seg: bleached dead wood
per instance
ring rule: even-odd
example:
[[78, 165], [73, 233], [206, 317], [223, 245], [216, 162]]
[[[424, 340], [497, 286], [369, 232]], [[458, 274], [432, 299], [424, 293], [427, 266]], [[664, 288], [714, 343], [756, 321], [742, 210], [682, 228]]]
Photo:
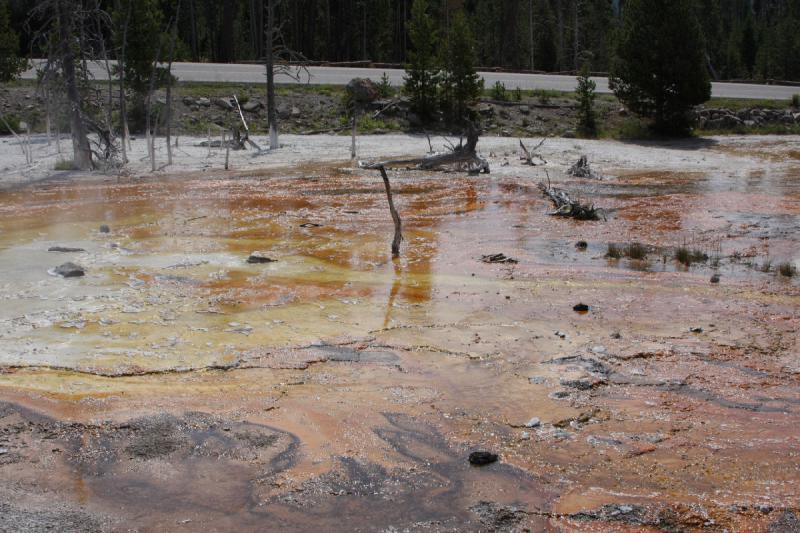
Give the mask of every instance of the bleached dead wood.
[[476, 148], [479, 137], [479, 133], [471, 123], [467, 131], [467, 143], [461, 142], [446, 153], [430, 155], [422, 158], [417, 158], [397, 160], [391, 160], [374, 163], [362, 163], [360, 167], [376, 169], [381, 167], [394, 168], [410, 168], [418, 170], [466, 170], [471, 174], [490, 173], [489, 162], [477, 155]]
[[590, 166], [586, 155], [582, 155], [578, 161], [566, 172], [572, 176], [581, 178], [602, 179], [602, 175], [594, 171]]
[[398, 257], [400, 252], [400, 246], [402, 239], [402, 222], [394, 204], [389, 179], [384, 166], [380, 166], [379, 168], [384, 184], [387, 196], [390, 211], [394, 226], [394, 237], [391, 245], [392, 257]]
[[[536, 166], [539, 164], [546, 164], [547, 162], [542, 156], [535, 152], [543, 145], [547, 138], [543, 138], [539, 143], [530, 150], [525, 146], [521, 139], [519, 139], [519, 143], [522, 150], [525, 155], [519, 158], [524, 161], [524, 164], [532, 166]], [[535, 163], [533, 160], [534, 157], [538, 158], [542, 163]]]
[[567, 192], [561, 189], [553, 188], [549, 183], [549, 178], [547, 185], [541, 182], [538, 186], [542, 193], [552, 201], [556, 209], [549, 215], [574, 218], [580, 220], [598, 220], [602, 217], [605, 218], [601, 209], [595, 208], [593, 204], [583, 204], [578, 201], [571, 199]]
[[243, 148], [245, 142], [249, 144], [254, 148], [260, 152], [262, 151], [261, 147], [256, 143], [250, 139], [249, 135], [250, 133], [249, 128], [243, 114], [240, 104], [236, 95], [233, 95], [233, 99], [236, 105], [245, 133], [244, 137], [240, 137], [240, 141]]

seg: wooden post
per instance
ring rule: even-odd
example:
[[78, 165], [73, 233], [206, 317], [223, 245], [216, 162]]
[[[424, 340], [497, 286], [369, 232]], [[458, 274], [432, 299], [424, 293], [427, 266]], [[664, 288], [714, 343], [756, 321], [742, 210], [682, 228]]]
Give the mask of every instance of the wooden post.
[[181, 1], [178, 0], [177, 5], [175, 18], [172, 25], [170, 47], [167, 74], [168, 78], [166, 92], [166, 144], [168, 159], [168, 165], [173, 165], [173, 156], [171, 142], [172, 112], [172, 82], [173, 78], [171, 73], [177, 36], [177, 28], [180, 15]]
[[222, 136], [222, 142], [226, 149], [225, 156], [225, 167], [224, 165], [225, 170], [229, 170], [229, 159], [230, 147], [228, 143], [226, 141], [226, 133], [223, 129]]
[[358, 109], [354, 102], [352, 123], [351, 146], [351, 161], [356, 159], [356, 147], [357, 125], [357, 111]]
[[27, 152], [27, 156], [28, 164], [32, 164], [33, 162], [32, 147], [31, 140], [30, 125], [26, 121], [26, 134]]
[[378, 167], [382, 176], [387, 196], [390, 212], [393, 220], [395, 232], [391, 247], [392, 255], [394, 257], [398, 257], [400, 253], [400, 244], [402, 240], [402, 223], [399, 215], [394, 205], [393, 200], [390, 183], [384, 166], [382, 165]]
[[49, 93], [45, 91], [46, 105], [46, 125], [47, 141], [48, 147], [51, 146], [51, 107]]

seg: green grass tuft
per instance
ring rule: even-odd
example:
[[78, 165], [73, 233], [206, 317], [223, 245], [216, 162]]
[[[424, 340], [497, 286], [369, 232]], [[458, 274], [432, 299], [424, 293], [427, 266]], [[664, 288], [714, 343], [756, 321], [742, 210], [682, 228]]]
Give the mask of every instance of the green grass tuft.
[[690, 249], [682, 246], [677, 248], [674, 255], [675, 259], [682, 264], [688, 267], [693, 263], [700, 262], [704, 262], [709, 259], [708, 255], [703, 251], [696, 249]]
[[628, 245], [625, 249], [625, 255], [632, 259], [639, 259], [637, 260], [645, 259], [647, 255], [647, 247], [640, 243], [635, 242]]
[[791, 263], [787, 262], [783, 262], [778, 266], [778, 271], [782, 276], [791, 278], [797, 274], [797, 270]]
[[622, 248], [613, 243], [609, 243], [607, 252], [606, 257], [614, 259], [618, 259], [623, 256], [623, 252]]

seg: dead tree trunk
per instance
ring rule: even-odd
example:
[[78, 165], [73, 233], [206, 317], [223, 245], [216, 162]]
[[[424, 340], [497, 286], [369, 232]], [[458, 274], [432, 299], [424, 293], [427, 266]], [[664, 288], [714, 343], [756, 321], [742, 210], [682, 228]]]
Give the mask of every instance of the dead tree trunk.
[[121, 51], [120, 49], [119, 73], [120, 115], [122, 134], [122, 150], [123, 164], [128, 163], [127, 153], [127, 149], [130, 148], [130, 138], [127, 117], [127, 109], [125, 93], [125, 72], [126, 60], [127, 34], [132, 14], [132, 4], [133, 0], [128, 0], [128, 7], [124, 24], [122, 29], [123, 33]]
[[59, 42], [62, 68], [70, 110], [70, 119], [73, 150], [73, 159], [75, 167], [80, 170], [88, 170], [92, 168], [91, 151], [89, 144], [87, 132], [84, 124], [81, 97], [78, 88], [75, 61], [75, 57], [72, 46], [74, 25], [73, 14], [75, 6], [69, 0], [58, 0], [57, 5], [57, 18], [60, 43]]
[[267, 115], [269, 126], [270, 151], [279, 147], [279, 140], [274, 82], [274, 37], [275, 33], [274, 22], [274, 5], [277, 0], [267, 0], [267, 22], [266, 37], [265, 56], [267, 87]]
[[[154, 135], [151, 129], [152, 102], [155, 91], [158, 74], [158, 66], [161, 55], [161, 43], [160, 43], [156, 50], [156, 54], [151, 74], [145, 108], [146, 139], [151, 165], [151, 171], [155, 171], [156, 167]], [[172, 23], [171, 19], [166, 27], [169, 27]]]
[[357, 120], [358, 108], [354, 103], [353, 108], [351, 142], [351, 161], [355, 160], [357, 156], [356, 149], [357, 125]]
[[171, 72], [177, 36], [177, 28], [180, 15], [181, 1], [178, 0], [176, 11], [175, 19], [173, 23], [168, 63], [167, 76], [166, 99], [166, 115], [165, 119], [166, 125], [166, 143], [168, 158], [168, 165], [173, 165], [173, 156], [171, 142], [172, 105], [172, 88], [173, 82]]
[[378, 168], [381, 174], [384, 183], [391, 215], [394, 225], [394, 235], [391, 246], [392, 257], [398, 257], [400, 253], [400, 245], [403, 238], [402, 235], [402, 222], [394, 204], [389, 179], [384, 166], [380, 165]]
[[103, 28], [100, 22], [102, 13], [100, 4], [100, 0], [95, 0], [96, 23], [97, 39], [99, 43], [107, 77], [107, 86], [108, 92], [106, 108], [106, 127], [110, 138], [113, 142], [114, 135], [113, 120], [113, 77], [103, 34]]

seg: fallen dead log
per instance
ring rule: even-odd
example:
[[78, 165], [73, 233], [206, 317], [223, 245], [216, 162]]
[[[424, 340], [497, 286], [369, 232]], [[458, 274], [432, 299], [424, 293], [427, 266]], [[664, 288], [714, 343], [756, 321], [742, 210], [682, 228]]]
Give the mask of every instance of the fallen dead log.
[[477, 129], [470, 123], [467, 132], [467, 143], [463, 144], [463, 139], [449, 151], [442, 154], [435, 154], [420, 158], [397, 160], [392, 160], [374, 163], [361, 163], [360, 167], [369, 169], [390, 168], [409, 168], [419, 170], [431, 170], [444, 171], [448, 170], [465, 171], [471, 174], [490, 173], [489, 162], [477, 155], [476, 148], [479, 137]]
[[481, 255], [481, 261], [485, 263], [495, 264], [499, 263], [506, 264], [516, 264], [519, 262], [516, 259], [509, 257], [502, 253], [496, 253], [498, 254]]
[[590, 166], [586, 155], [582, 155], [578, 161], [574, 164], [570, 168], [567, 172], [569, 175], [580, 178], [603, 179], [602, 175], [594, 171]]
[[571, 199], [566, 191], [559, 189], [540, 183], [539, 188], [553, 203], [556, 209], [549, 215], [574, 218], [580, 220], [598, 220], [602, 217], [604, 220], [605, 218], [601, 209], [595, 208], [593, 204], [582, 204], [578, 201]]
[[249, 138], [250, 131], [244, 116], [238, 99], [236, 95], [233, 95], [233, 99], [236, 105], [244, 130], [244, 135], [242, 136], [237, 129], [234, 129], [234, 136], [240, 148], [237, 149], [244, 149], [245, 142], [260, 152], [262, 151], [260, 146]]
[[529, 150], [527, 148], [524, 144], [520, 138], [519, 143], [522, 150], [523, 150], [524, 155], [519, 158], [523, 160], [525, 165], [536, 166], [538, 165], [533, 160], [534, 157], [538, 158], [541, 162], [540, 164], [546, 164], [547, 162], [542, 156], [536, 153], [539, 148], [543, 145], [547, 138], [543, 138], [533, 149]]

